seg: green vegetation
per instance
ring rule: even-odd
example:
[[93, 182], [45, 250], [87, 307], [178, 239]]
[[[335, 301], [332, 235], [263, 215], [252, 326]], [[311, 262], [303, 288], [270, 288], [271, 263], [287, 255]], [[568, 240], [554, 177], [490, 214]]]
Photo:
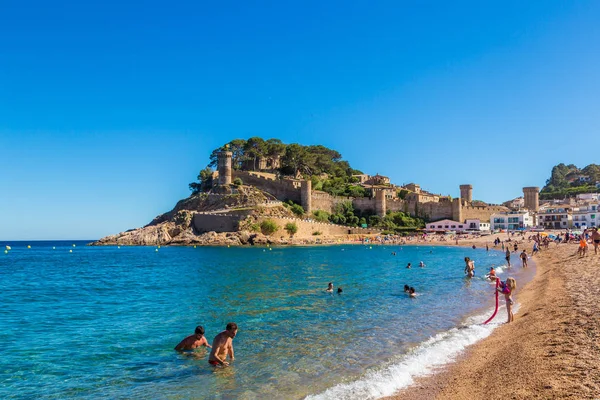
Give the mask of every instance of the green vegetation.
[[291, 211], [296, 215], [300, 217], [304, 215], [306, 213], [305, 212], [304, 208], [300, 205], [295, 203], [291, 200], [288, 200], [282, 204], [287, 207], [290, 208]]
[[197, 194], [199, 193], [208, 191], [212, 187], [213, 181], [212, 175], [213, 171], [209, 166], [200, 171], [199, 175], [197, 176], [198, 182], [193, 182], [188, 185], [193, 194]]
[[271, 219], [267, 219], [263, 221], [262, 221], [260, 225], [260, 229], [263, 234], [269, 236], [267, 235], [271, 235], [276, 232], [279, 228], [279, 227], [276, 222]]
[[290, 236], [293, 236], [298, 230], [298, 228], [296, 224], [292, 222], [286, 224], [284, 229], [287, 231]]
[[312, 234], [313, 236], [317, 236], [322, 235], [322, 232], [318, 231], [314, 231]]
[[217, 158], [220, 151], [227, 149], [232, 152], [232, 169], [237, 170], [259, 170], [260, 159], [266, 160], [266, 169], [275, 172], [281, 176], [302, 176], [313, 181], [313, 190], [322, 190], [333, 195], [360, 197], [366, 196], [366, 191], [360, 186], [354, 184], [358, 181], [351, 176], [363, 172], [351, 168], [348, 162], [343, 160], [340, 153], [321, 145], [312, 145], [306, 146], [295, 143], [285, 144], [278, 139], [271, 139], [265, 140], [259, 137], [252, 137], [247, 140], [241, 139], [235, 139], [211, 152], [209, 165], [203, 170], [211, 173], [210, 183], [206, 177], [198, 176], [198, 182], [194, 182], [189, 185], [191, 190], [195, 193], [208, 190], [212, 185], [212, 168], [217, 167]]
[[233, 184], [237, 186], [241, 186], [243, 183], [241, 179], [240, 178], [236, 178], [233, 180]]
[[321, 210], [315, 210], [317, 211], [313, 211], [313, 216], [316, 221], [321, 222], [329, 222], [329, 220], [330, 214], [325, 211]]
[[547, 199], [571, 197], [583, 193], [591, 193], [600, 191], [595, 185], [600, 179], [600, 165], [595, 164], [591, 164], [581, 169], [572, 164], [568, 165], [561, 163], [552, 168], [551, 176], [546, 182], [546, 186], [543, 187], [540, 193], [540, 199]]

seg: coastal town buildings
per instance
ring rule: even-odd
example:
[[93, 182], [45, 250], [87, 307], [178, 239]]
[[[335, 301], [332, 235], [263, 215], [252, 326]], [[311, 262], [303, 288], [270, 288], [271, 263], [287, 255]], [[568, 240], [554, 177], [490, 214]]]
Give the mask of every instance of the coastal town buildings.
[[492, 214], [490, 218], [490, 230], [524, 230], [534, 226], [534, 220], [529, 211], [511, 211], [507, 212], [504, 212]]
[[572, 228], [577, 228], [584, 229], [596, 227], [600, 226], [598, 220], [600, 218], [599, 209], [599, 205], [591, 203], [584, 206], [577, 207], [573, 209], [572, 214]]
[[538, 226], [548, 229], [567, 229], [571, 228], [572, 214], [572, 208], [570, 204], [564, 204], [562, 205], [552, 205], [539, 210], [538, 216]]

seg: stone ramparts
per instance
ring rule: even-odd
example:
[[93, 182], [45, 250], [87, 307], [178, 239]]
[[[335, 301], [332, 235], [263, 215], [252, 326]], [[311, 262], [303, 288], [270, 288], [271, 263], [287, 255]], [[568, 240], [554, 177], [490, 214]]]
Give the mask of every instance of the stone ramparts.
[[233, 178], [240, 178], [245, 185], [250, 185], [271, 194], [279, 200], [285, 201], [286, 200], [291, 200], [299, 204], [301, 203], [301, 193], [300, 189], [294, 181], [279, 179], [275, 179], [250, 172], [244, 171], [233, 171]]

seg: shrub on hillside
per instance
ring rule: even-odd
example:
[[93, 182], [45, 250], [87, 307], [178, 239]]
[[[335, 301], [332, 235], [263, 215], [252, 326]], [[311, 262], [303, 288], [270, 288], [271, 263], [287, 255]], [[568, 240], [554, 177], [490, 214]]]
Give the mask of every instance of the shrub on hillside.
[[241, 179], [240, 178], [236, 178], [233, 180], [233, 184], [237, 186], [241, 186], [243, 183]]
[[322, 232], [318, 231], [314, 231], [312, 234], [312, 235], [317, 236], [322, 234]]
[[298, 216], [300, 216], [304, 215], [304, 211], [305, 212], [303, 207], [297, 204], [293, 204], [290, 209], [291, 209], [292, 212]]
[[313, 216], [316, 221], [321, 222], [329, 222], [329, 220], [330, 214], [325, 211], [321, 210], [317, 210], [313, 212]]
[[292, 222], [286, 224], [284, 229], [287, 231], [290, 236], [293, 236], [298, 230], [298, 228], [296, 224]]
[[261, 232], [265, 235], [270, 235], [276, 232], [279, 228], [279, 227], [276, 223], [276, 222], [270, 219], [266, 219], [260, 224], [260, 228]]

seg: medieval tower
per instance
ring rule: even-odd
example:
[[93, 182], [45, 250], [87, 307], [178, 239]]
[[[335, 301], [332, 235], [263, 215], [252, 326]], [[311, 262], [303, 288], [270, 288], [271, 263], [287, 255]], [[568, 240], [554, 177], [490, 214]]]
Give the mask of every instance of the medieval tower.
[[303, 180], [301, 183], [301, 204], [305, 211], [310, 214], [312, 211], [312, 182], [309, 178], [309, 180]]
[[524, 199], [524, 206], [525, 208], [535, 212], [539, 211], [539, 187], [523, 187]]
[[217, 157], [218, 165], [218, 181], [219, 185], [230, 185], [232, 182], [232, 152], [225, 150], [218, 153]]
[[386, 214], [387, 209], [386, 211], [387, 206], [386, 201], [386, 194], [384, 190], [377, 190], [375, 193], [375, 206], [376, 214], [381, 217], [384, 217]]
[[462, 184], [464, 185], [460, 185], [460, 196], [461, 200], [470, 203], [472, 202], [472, 185], [468, 184]]

